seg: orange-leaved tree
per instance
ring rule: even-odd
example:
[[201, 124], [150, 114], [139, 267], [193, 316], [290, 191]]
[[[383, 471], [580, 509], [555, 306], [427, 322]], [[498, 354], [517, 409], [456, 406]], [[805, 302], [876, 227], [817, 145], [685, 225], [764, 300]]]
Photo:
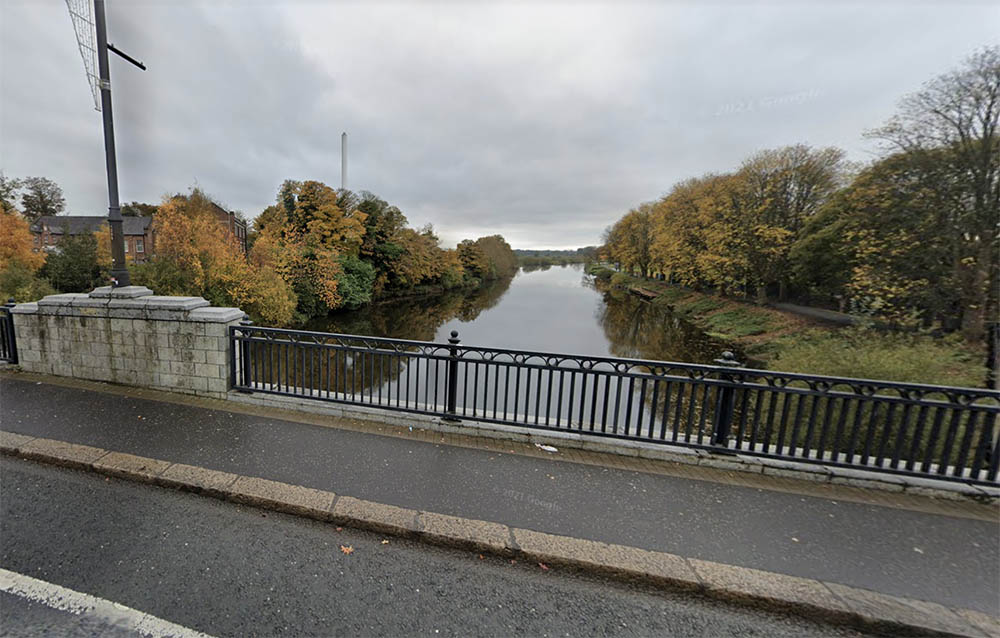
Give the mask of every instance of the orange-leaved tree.
[[45, 261], [45, 253], [33, 251], [33, 238], [30, 232], [28, 221], [15, 210], [1, 210], [0, 215], [0, 270], [5, 270], [11, 263], [17, 263], [34, 273], [43, 266]]
[[295, 304], [294, 293], [273, 268], [263, 265], [255, 267], [248, 262], [237, 242], [215, 218], [211, 200], [197, 188], [189, 194], [165, 198], [155, 217], [154, 228], [157, 238], [156, 259], [133, 269], [135, 283], [146, 285], [159, 294], [203, 296], [216, 305], [230, 305], [242, 308], [256, 320], [271, 325], [287, 325], [292, 321]]
[[0, 207], [0, 290], [1, 302], [11, 298], [19, 302], [31, 301], [55, 292], [51, 285], [36, 274], [45, 262], [45, 253], [33, 251], [33, 239], [30, 232], [28, 221], [12, 206]]

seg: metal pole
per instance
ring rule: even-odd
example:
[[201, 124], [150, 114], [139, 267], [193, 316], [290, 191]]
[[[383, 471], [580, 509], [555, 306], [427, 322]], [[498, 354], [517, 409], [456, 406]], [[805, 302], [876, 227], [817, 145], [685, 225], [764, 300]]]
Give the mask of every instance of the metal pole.
[[128, 270], [125, 262], [124, 241], [119, 199], [113, 124], [110, 76], [109, 71], [107, 33], [105, 15], [104, 0], [94, 0], [94, 9], [97, 43], [97, 52], [99, 71], [109, 199], [109, 210], [108, 219], [111, 230], [112, 269], [111, 274], [114, 287], [128, 286], [130, 282]]
[[447, 416], [443, 420], [452, 421], [459, 421], [456, 415], [457, 409], [457, 389], [458, 367], [458, 349], [457, 347], [460, 342], [457, 331], [453, 330], [448, 340], [449, 344], [450, 356], [447, 369], [446, 398], [446, 406]]
[[346, 191], [347, 185], [347, 136], [346, 132], [342, 132], [342, 164], [341, 189]]
[[[712, 444], [716, 446], [727, 447], [734, 411], [735, 395], [734, 388], [730, 386], [721, 386], [717, 391], [717, 395]], [[735, 359], [733, 352], [724, 351], [721, 359], [714, 360], [717, 365], [733, 368], [741, 368], [743, 364]], [[734, 382], [734, 375], [724, 373], [719, 376], [723, 381]]]

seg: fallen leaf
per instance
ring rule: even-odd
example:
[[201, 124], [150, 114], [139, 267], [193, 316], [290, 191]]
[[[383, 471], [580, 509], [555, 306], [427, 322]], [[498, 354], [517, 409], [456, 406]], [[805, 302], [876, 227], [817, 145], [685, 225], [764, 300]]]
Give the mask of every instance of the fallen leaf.
[[346, 555], [352, 554], [354, 550], [352, 546], [348, 546], [340, 545], [340, 550]]
[[340, 532], [341, 531], [344, 529], [341, 527], [336, 527], [336, 531]]
[[515, 559], [511, 559], [510, 561], [510, 565], [511, 563], [512, 565], [516, 564], [516, 560]]
[[484, 560], [485, 558], [486, 557], [482, 554], [479, 554], [478, 557], [480, 560]]
[[383, 539], [381, 542], [382, 545], [386, 545], [390, 543], [391, 542], [387, 539]]
[[538, 565], [542, 570], [549, 570], [549, 568], [546, 564], [539, 562]]

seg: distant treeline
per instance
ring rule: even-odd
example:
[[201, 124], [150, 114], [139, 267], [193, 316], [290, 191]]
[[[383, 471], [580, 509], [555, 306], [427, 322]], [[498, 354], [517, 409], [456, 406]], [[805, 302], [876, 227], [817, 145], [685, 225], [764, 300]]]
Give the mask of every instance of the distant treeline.
[[595, 246], [589, 246], [571, 250], [549, 250], [517, 249], [513, 250], [520, 266], [529, 268], [550, 265], [561, 265], [587, 262], [596, 258], [599, 247]]

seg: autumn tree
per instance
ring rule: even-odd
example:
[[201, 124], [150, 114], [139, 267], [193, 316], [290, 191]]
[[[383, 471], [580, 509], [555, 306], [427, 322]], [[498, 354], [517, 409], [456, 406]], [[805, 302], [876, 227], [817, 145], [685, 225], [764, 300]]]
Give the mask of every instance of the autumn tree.
[[613, 226], [608, 235], [608, 250], [615, 263], [620, 264], [630, 271], [637, 272], [644, 277], [652, 276], [651, 269], [654, 262], [652, 249], [653, 235], [652, 212], [653, 204], [645, 203], [627, 213]]
[[970, 340], [982, 339], [986, 317], [995, 321], [1000, 314], [997, 289], [1000, 282], [1000, 239], [997, 234], [1000, 215], [1000, 91], [1000, 47], [993, 46], [979, 50], [967, 59], [962, 67], [931, 80], [918, 92], [902, 99], [898, 113], [882, 127], [870, 132], [870, 136], [883, 141], [888, 152], [903, 152], [916, 163], [922, 161], [929, 171], [936, 171], [941, 166], [947, 167], [949, 184], [947, 205], [942, 210], [937, 233], [947, 233], [954, 243], [953, 267], [955, 272], [952, 282], [961, 288], [961, 331]]
[[21, 187], [24, 191], [21, 195], [21, 206], [22, 212], [27, 219], [32, 222], [43, 216], [61, 214], [65, 208], [65, 201], [61, 188], [53, 181], [44, 177], [27, 177], [22, 180]]
[[831, 147], [816, 150], [802, 143], [776, 149], [761, 151], [744, 162], [738, 174], [747, 195], [743, 205], [752, 222], [757, 242], [775, 242], [759, 255], [760, 264], [751, 266], [764, 290], [758, 291], [758, 296], [763, 299], [766, 295], [766, 287], [776, 283], [780, 299], [786, 298], [789, 274], [788, 251], [791, 245], [800, 235], [805, 224], [843, 183], [847, 173], [843, 150]]
[[154, 221], [154, 229], [157, 235], [157, 257], [151, 262], [133, 268], [133, 281], [139, 285], [147, 285], [159, 294], [203, 296], [216, 305], [241, 307], [253, 317], [270, 325], [285, 325], [291, 322], [296, 300], [291, 289], [274, 269], [265, 264], [250, 265], [235, 239], [226, 233], [220, 233], [210, 199], [197, 188], [188, 195], [179, 195], [168, 198], [160, 205]]
[[692, 178], [675, 185], [668, 194], [654, 205], [653, 220], [653, 239], [651, 254], [672, 282], [694, 287], [708, 283], [698, 264], [698, 256], [706, 251], [704, 230], [706, 223], [703, 213], [703, 202], [718, 176], [707, 175], [700, 178]]
[[45, 262], [45, 253], [33, 251], [33, 238], [29, 229], [29, 223], [17, 210], [5, 209], [0, 211], [0, 294], [5, 299], [12, 297], [18, 302], [31, 301], [55, 292], [47, 282], [36, 274]]

